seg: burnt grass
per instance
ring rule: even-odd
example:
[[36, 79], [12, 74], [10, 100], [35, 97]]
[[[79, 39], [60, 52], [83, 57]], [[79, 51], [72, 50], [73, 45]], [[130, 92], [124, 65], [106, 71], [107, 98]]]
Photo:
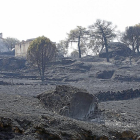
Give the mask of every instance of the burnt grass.
[[[0, 121], [4, 123], [0, 123], [0, 139], [21, 139], [21, 135], [24, 133], [23, 139], [45, 139], [46, 137], [50, 139], [76, 139], [77, 134], [81, 134], [78, 139], [86, 139], [86, 135], [91, 139], [98, 138], [102, 136], [107, 136], [110, 140], [112, 136], [108, 133], [112, 130], [121, 132], [127, 130], [132, 131], [138, 135], [140, 135], [140, 88], [140, 71], [139, 58], [133, 58], [131, 65], [129, 61], [129, 57], [122, 60], [116, 60], [112, 59], [108, 64], [104, 58], [92, 57], [91, 56], [80, 59], [65, 58], [61, 60], [49, 64], [46, 68], [45, 76], [45, 80], [42, 84], [37, 69], [29, 66], [26, 61], [8, 57], [2, 57], [0, 60], [1, 67], [0, 70], [0, 95], [1, 93], [0, 101]], [[44, 92], [49, 91], [55, 89], [56, 85], [68, 85], [87, 90], [91, 94], [97, 95], [99, 108], [103, 113], [106, 123], [103, 124], [91, 122], [84, 122], [60, 116], [51, 112], [45, 110], [40, 103], [36, 97], [38, 95]], [[9, 119], [4, 121], [3, 117]], [[6, 134], [9, 133], [9, 136]]]

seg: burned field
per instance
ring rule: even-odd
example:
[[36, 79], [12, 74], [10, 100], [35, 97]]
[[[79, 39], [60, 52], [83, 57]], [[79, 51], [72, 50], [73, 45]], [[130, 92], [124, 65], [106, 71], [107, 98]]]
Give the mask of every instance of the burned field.
[[[0, 128], [1, 130], [0, 139], [20, 139], [21, 137], [24, 139], [45, 139], [46, 137], [49, 139], [98, 139], [102, 138], [107, 139], [112, 139], [116, 136], [116, 139], [127, 138], [136, 139], [140, 133], [140, 83], [139, 85], [140, 78], [140, 74], [139, 70], [140, 68], [138, 59], [133, 59], [131, 66], [128, 57], [119, 63], [112, 59], [110, 63], [107, 63], [103, 58], [93, 57], [87, 57], [75, 60], [68, 58], [49, 64], [45, 74], [45, 83], [41, 82], [37, 69], [31, 68], [22, 60], [23, 65], [18, 66], [15, 60], [9, 62], [10, 58], [5, 59], [1, 58], [1, 62], [10, 63], [11, 67], [5, 67], [2, 65], [0, 73], [0, 92], [1, 96], [0, 109]], [[94, 100], [95, 105], [92, 100], [88, 104], [86, 100], [95, 99], [93, 98], [97, 96], [97, 100]], [[67, 105], [72, 109], [68, 111], [62, 111], [63, 107], [67, 109]], [[93, 107], [95, 112], [90, 117], [89, 112], [93, 111]], [[96, 104], [98, 107], [97, 111], [95, 108]], [[9, 137], [5, 134], [9, 133]], [[83, 115], [82, 119], [79, 117]], [[86, 119], [85, 116], [89, 116]], [[90, 111], [90, 106], [92, 107]], [[75, 113], [79, 112], [79, 114]]]

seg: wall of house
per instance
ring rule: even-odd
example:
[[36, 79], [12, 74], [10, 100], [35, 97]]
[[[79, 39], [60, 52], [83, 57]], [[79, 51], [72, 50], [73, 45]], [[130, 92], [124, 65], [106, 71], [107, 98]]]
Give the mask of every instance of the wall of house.
[[[15, 46], [15, 56], [18, 57], [27, 58], [27, 51], [30, 44], [34, 39], [29, 39], [25, 41], [23, 41], [20, 43], [16, 45]], [[55, 41], [54, 44], [56, 44]]]
[[24, 41], [16, 45], [15, 46], [15, 56], [17, 57], [21, 57], [26, 58], [27, 56], [27, 51], [29, 46], [31, 42], [32, 41]]

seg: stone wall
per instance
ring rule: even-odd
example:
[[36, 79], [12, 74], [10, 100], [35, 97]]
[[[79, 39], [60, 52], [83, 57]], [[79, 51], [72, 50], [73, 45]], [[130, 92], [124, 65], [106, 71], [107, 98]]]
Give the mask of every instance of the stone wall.
[[26, 60], [24, 59], [19, 59], [18, 57], [18, 59], [14, 57], [7, 57], [3, 56], [5, 57], [0, 57], [0, 67], [1, 65], [0, 70], [5, 70], [3, 71], [9, 70], [13, 70], [20, 69], [25, 67], [25, 64]]
[[100, 103], [101, 102], [108, 101], [123, 100], [126, 100], [135, 98], [140, 97], [140, 89], [134, 89], [136, 90], [131, 89], [127, 89], [129, 90], [125, 90], [116, 92], [111, 91], [103, 92], [101, 91], [95, 95], [98, 99]]

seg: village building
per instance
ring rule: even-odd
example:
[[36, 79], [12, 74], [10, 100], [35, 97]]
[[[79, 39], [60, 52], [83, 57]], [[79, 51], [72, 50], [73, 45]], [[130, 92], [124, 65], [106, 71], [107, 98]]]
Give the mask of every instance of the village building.
[[[35, 38], [31, 38], [33, 39], [27, 39], [25, 42], [24, 40], [21, 42], [15, 45], [15, 57], [19, 57], [24, 58], [26, 59], [27, 57], [27, 52], [29, 47], [31, 43]], [[57, 43], [55, 42], [51, 42], [55, 44]]]
[[21, 42], [15, 45], [15, 56], [18, 57], [27, 58], [27, 51], [31, 42], [35, 39], [33, 38], [34, 39], [29, 39], [25, 41], [24, 40]]

